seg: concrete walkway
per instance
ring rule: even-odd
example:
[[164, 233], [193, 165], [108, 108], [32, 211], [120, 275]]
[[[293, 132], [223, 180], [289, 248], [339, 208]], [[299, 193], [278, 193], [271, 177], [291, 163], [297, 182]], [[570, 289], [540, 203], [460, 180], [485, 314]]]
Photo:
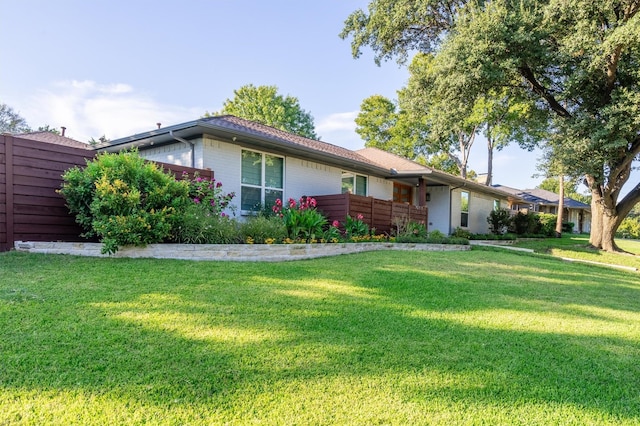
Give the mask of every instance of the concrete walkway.
[[[486, 240], [488, 241], [474, 240], [470, 240], [470, 245], [475, 246], [488, 247], [492, 247], [515, 251], [537, 254], [533, 249], [515, 247], [500, 241]], [[638, 268], [620, 265], [599, 262], [586, 260], [563, 257], [550, 255], [550, 256], [558, 258], [564, 261], [597, 265], [630, 271], [634, 272], [638, 272]]]

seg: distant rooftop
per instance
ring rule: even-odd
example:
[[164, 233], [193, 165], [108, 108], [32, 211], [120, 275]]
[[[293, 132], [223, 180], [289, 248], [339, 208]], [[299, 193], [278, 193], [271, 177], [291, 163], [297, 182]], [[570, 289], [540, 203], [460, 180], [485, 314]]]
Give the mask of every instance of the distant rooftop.
[[13, 135], [15, 137], [25, 139], [32, 140], [77, 148], [92, 150], [93, 148], [90, 144], [81, 142], [74, 139], [59, 135], [51, 132], [45, 131], [38, 131], [36, 132], [31, 132]]

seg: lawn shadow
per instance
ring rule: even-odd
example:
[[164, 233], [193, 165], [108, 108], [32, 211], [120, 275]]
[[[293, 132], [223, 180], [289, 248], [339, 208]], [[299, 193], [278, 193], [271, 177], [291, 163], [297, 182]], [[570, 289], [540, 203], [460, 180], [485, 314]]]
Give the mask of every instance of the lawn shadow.
[[[332, 402], [331, 392], [350, 393], [358, 399], [358, 382], [363, 386], [380, 385], [379, 392], [393, 394], [411, 410], [435, 399], [445, 406], [498, 407], [543, 404], [552, 408], [568, 404], [622, 420], [635, 420], [640, 412], [639, 322], [640, 284], [633, 274], [575, 265], [561, 265], [555, 260], [502, 255], [509, 263], [495, 261], [493, 253], [479, 251], [456, 257], [441, 253], [368, 253], [332, 259], [275, 264], [255, 264], [97, 259], [95, 270], [84, 261], [68, 258], [43, 260], [38, 276], [46, 280], [44, 284], [19, 286], [37, 297], [0, 311], [2, 322], [13, 327], [1, 347], [4, 360], [2, 388], [83, 392], [95, 395], [108, 394], [121, 401], [161, 407], [184, 406], [204, 412], [213, 408], [228, 416], [236, 409], [269, 411], [286, 389], [314, 392], [328, 383], [339, 383], [345, 387], [325, 389], [328, 403]], [[75, 264], [83, 266], [62, 294], [55, 284], [64, 281]], [[95, 272], [106, 262], [112, 270], [108, 278]], [[626, 334], [614, 324], [629, 324]], [[581, 329], [585, 324], [594, 327], [593, 331]]]

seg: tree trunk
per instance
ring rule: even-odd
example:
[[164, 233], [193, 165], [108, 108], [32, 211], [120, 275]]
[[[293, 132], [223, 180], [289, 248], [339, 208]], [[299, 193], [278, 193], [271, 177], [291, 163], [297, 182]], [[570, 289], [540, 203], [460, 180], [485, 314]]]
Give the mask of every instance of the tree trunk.
[[623, 218], [618, 215], [616, 208], [611, 206], [603, 196], [597, 191], [592, 191], [592, 217], [590, 238], [589, 242], [593, 247], [611, 252], [620, 251], [614, 240], [616, 230]]
[[556, 238], [561, 238], [562, 234], [562, 229], [564, 210], [564, 175], [561, 173], [559, 177], [559, 195], [557, 215], [557, 220], [556, 224], [555, 233]]
[[490, 186], [492, 185], [492, 169], [493, 159], [494, 147], [494, 143], [490, 135], [491, 135], [490, 130], [488, 130], [487, 135], [487, 176], [486, 180], [485, 185]]

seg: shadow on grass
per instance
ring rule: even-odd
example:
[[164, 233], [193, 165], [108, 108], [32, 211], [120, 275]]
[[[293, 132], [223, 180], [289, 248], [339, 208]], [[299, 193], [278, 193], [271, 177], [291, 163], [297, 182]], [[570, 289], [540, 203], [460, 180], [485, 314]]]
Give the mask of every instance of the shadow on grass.
[[[640, 280], [633, 274], [507, 253], [475, 251], [464, 254], [442, 253], [372, 253], [281, 264], [249, 264], [113, 259], [83, 259], [61, 256], [6, 257], [12, 277], [0, 278], [0, 286], [8, 295], [14, 282], [21, 292], [35, 296], [9, 303], [0, 299], [0, 325], [6, 332], [0, 347], [3, 363], [0, 382], [4, 390], [66, 391], [73, 390], [160, 406], [212, 407], [232, 419], [234, 410], [250, 412], [268, 395], [263, 411], [289, 398], [283, 395], [295, 388], [321, 396], [347, 392], [352, 399], [365, 398], [357, 384], [367, 380], [381, 392], [394, 394], [409, 410], [433, 400], [449, 406], [504, 407], [505, 412], [524, 404], [545, 404], [549, 411], [566, 404], [616, 419], [631, 420], [640, 415]], [[325, 381], [342, 383], [346, 388], [323, 388]], [[15, 265], [35, 259], [33, 271]]]

